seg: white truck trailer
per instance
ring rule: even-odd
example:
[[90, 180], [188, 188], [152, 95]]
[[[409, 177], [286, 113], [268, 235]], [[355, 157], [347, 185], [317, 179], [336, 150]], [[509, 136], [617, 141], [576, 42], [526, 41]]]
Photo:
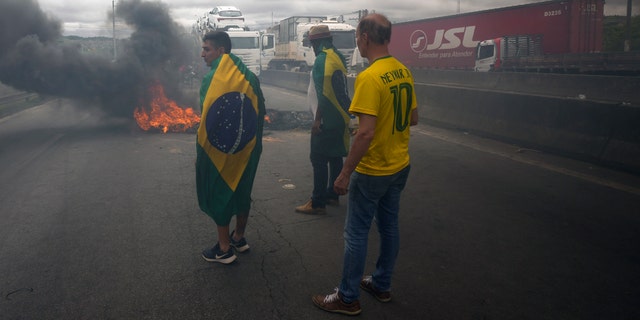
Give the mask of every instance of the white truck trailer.
[[356, 47], [355, 34], [355, 27], [349, 24], [338, 22], [334, 20], [327, 20], [327, 16], [293, 16], [280, 21], [278, 26], [273, 27], [270, 31], [275, 34], [275, 40], [276, 44], [274, 57], [268, 63], [268, 68], [274, 70], [298, 71], [303, 72], [310, 70], [315, 60], [315, 54], [308, 38], [309, 29], [313, 26], [324, 24], [328, 26], [333, 38], [333, 44], [345, 57], [348, 65]]

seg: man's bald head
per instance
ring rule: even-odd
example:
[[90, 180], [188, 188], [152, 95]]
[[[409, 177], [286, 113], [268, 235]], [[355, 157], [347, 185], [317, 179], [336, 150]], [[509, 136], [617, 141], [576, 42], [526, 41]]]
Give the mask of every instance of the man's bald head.
[[359, 22], [358, 27], [358, 34], [367, 33], [369, 41], [379, 45], [389, 44], [387, 43], [390, 41], [391, 33], [391, 23], [383, 14], [373, 13], [366, 16]]

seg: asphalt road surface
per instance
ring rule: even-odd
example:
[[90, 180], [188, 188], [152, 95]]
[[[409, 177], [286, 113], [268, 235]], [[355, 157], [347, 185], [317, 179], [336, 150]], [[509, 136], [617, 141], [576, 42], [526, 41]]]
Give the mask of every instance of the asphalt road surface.
[[[318, 310], [311, 302], [311, 295], [330, 293], [340, 281], [343, 245], [342, 235], [346, 206], [330, 207], [324, 217], [295, 214], [294, 207], [305, 202], [311, 194], [312, 174], [308, 156], [309, 128], [265, 131], [263, 155], [254, 187], [252, 211], [246, 236], [252, 249], [229, 266], [204, 262], [199, 252], [215, 243], [215, 224], [198, 209], [195, 190], [195, 134], [165, 134], [141, 132], [130, 120], [105, 119], [94, 110], [65, 101], [55, 101], [0, 120], [0, 319], [337, 319], [345, 317]], [[393, 280], [393, 301], [385, 305], [363, 292], [361, 319], [640, 319], [640, 177], [464, 134], [421, 125], [412, 128], [411, 150], [412, 170], [401, 204], [401, 250]], [[305, 95], [264, 85], [267, 107], [285, 112], [305, 112]], [[367, 272], [374, 269], [378, 240], [374, 227], [371, 233]]]

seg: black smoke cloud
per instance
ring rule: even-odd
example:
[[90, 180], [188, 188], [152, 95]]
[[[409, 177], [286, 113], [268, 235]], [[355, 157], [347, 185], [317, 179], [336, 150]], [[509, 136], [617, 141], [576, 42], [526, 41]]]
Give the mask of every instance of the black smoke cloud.
[[147, 2], [139, 0], [122, 0], [117, 3], [115, 13], [118, 18], [122, 18], [134, 31], [119, 49], [119, 55], [116, 61], [94, 56], [83, 55], [77, 46], [61, 44], [61, 22], [45, 14], [35, 0], [0, 0], [0, 81], [17, 89], [27, 91], [75, 99], [90, 104], [97, 104], [109, 114], [116, 116], [131, 116], [135, 107], [145, 103], [148, 86], [158, 82], [165, 86], [168, 92], [177, 93], [178, 82], [175, 76], [177, 67], [188, 62], [189, 55], [180, 36], [179, 27], [170, 17], [167, 6], [160, 2]]

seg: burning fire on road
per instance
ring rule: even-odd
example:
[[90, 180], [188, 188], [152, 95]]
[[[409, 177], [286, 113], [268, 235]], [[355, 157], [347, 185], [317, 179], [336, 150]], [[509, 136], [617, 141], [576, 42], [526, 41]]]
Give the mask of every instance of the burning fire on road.
[[[184, 108], [178, 105], [174, 100], [170, 99], [166, 96], [165, 91], [161, 84], [157, 83], [148, 88], [150, 97], [148, 105], [138, 106], [134, 111], [133, 116], [138, 126], [144, 131], [168, 133], [169, 132], [195, 132], [200, 122], [200, 115], [195, 112], [193, 108]], [[268, 130], [289, 130], [299, 128], [309, 128], [313, 120], [309, 112], [280, 111], [276, 110], [268, 109], [264, 119], [264, 128]]]
[[134, 111], [134, 117], [139, 127], [145, 131], [156, 130], [160, 131], [164, 133], [171, 132], [185, 132], [195, 130], [199, 124], [200, 120], [200, 116], [195, 112], [193, 108], [182, 108], [174, 101], [166, 97], [164, 90], [161, 84], [157, 83], [148, 88], [151, 98], [147, 106], [138, 106]]

